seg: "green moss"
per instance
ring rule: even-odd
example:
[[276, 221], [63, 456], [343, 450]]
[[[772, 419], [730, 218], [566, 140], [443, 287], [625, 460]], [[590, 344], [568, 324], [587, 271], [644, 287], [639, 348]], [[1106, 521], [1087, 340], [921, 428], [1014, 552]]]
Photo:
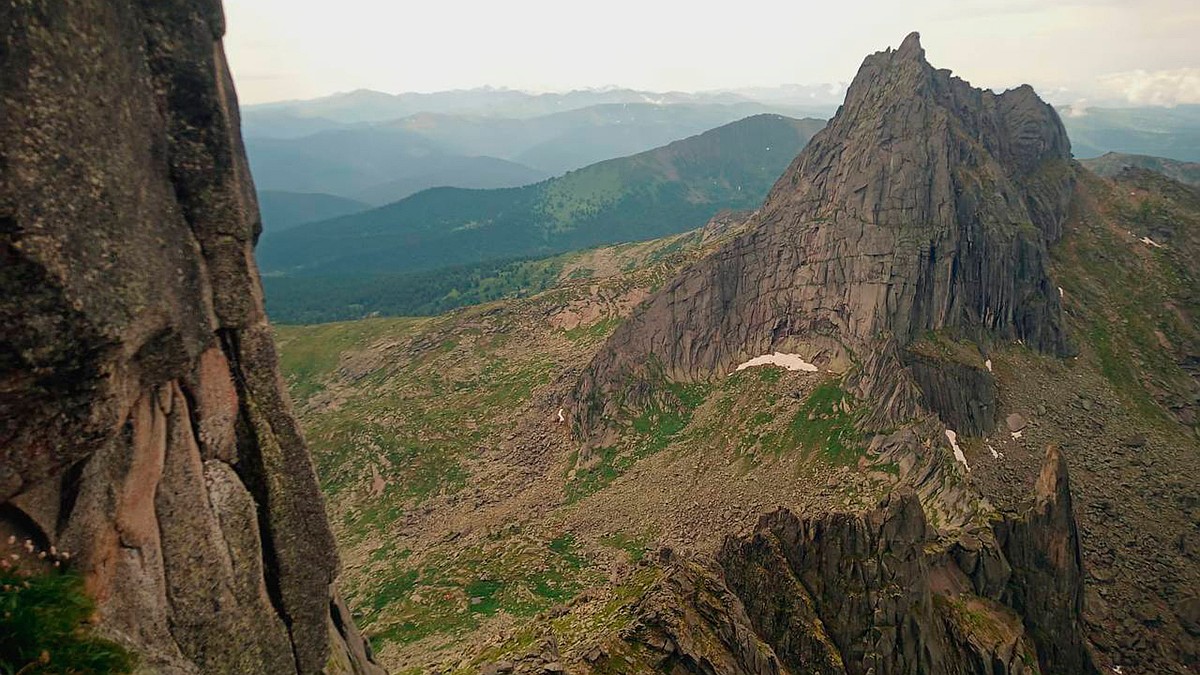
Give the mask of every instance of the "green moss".
[[572, 503], [605, 487], [640, 459], [663, 450], [688, 426], [695, 408], [702, 404], [710, 391], [710, 386], [702, 384], [681, 384], [662, 381], [661, 385], [683, 408], [676, 409], [653, 404], [636, 416], [628, 420], [629, 429], [633, 432], [630, 439], [623, 446], [613, 446], [594, 449], [599, 460], [592, 466], [578, 471], [574, 479], [568, 482], [566, 489], [568, 503]]
[[373, 319], [308, 327], [279, 326], [275, 327], [281, 370], [286, 378], [291, 396], [298, 402], [304, 401], [325, 388], [329, 378], [335, 371], [343, 354], [355, 348], [365, 347], [370, 340], [379, 336], [403, 334], [422, 323], [419, 319]]
[[467, 585], [465, 591], [469, 601], [469, 611], [473, 613], [480, 613], [489, 615], [494, 614], [498, 611], [501, 605], [499, 600], [495, 595], [505, 588], [503, 583], [495, 580], [476, 580]]
[[602, 545], [621, 550], [625, 552], [633, 562], [638, 562], [644, 558], [647, 539], [639, 536], [632, 536], [622, 532], [617, 532], [598, 540]]
[[55, 572], [27, 575], [0, 569], [0, 672], [8, 675], [42, 673], [130, 673], [136, 665], [135, 657], [120, 645], [93, 635], [87, 625], [95, 611], [94, 602], [85, 594], [82, 578], [76, 574]]
[[376, 612], [397, 601], [408, 598], [414, 589], [419, 575], [416, 570], [409, 570], [396, 576], [391, 577], [377, 586], [370, 600], [369, 607]]
[[595, 465], [587, 468], [578, 470], [574, 479], [569, 481], [566, 486], [567, 503], [573, 503], [603, 488], [613, 481], [635, 462], [638, 457], [628, 454], [622, 454], [617, 446], [610, 446], [595, 449], [598, 459]]
[[772, 366], [758, 368], [758, 377], [762, 382], [772, 384], [776, 383], [781, 379], [784, 369], [780, 367]]
[[862, 454], [862, 435], [854, 425], [859, 412], [851, 410], [849, 397], [837, 381], [826, 381], [818, 386], [811, 392], [793, 418], [783, 437], [782, 449], [799, 447], [811, 452], [817, 452], [829, 463], [837, 465], [850, 465], [855, 463]]
[[582, 324], [574, 328], [565, 330], [564, 335], [571, 341], [575, 343], [589, 343], [596, 342], [610, 334], [622, 321], [617, 317], [606, 317], [591, 324]]
[[475, 628], [484, 617], [502, 613], [518, 617], [529, 617], [553, 605], [571, 600], [583, 587], [590, 565], [572, 534], [565, 534], [548, 542], [537, 542], [519, 536], [497, 539], [486, 546], [471, 546], [458, 551], [437, 553], [418, 563], [400, 559], [389, 568], [375, 568], [365, 578], [385, 580], [354, 590], [372, 601], [361, 622], [377, 646], [390, 642], [406, 644], [437, 634], [458, 635]]
[[895, 476], [899, 476], [900, 472], [900, 465], [895, 462], [888, 462], [884, 463], [878, 463], [871, 466], [872, 470], [880, 471]]
[[[1200, 297], [1186, 250], [1196, 245], [1194, 231], [1200, 220], [1194, 195], [1176, 194], [1150, 177], [1130, 186], [1118, 181], [1115, 188], [1093, 178], [1085, 179], [1084, 186], [1096, 199], [1098, 209], [1086, 212], [1067, 229], [1063, 245], [1054, 249], [1054, 274], [1065, 290], [1066, 315], [1082, 357], [1090, 361], [1112, 385], [1115, 392], [1149, 425], [1174, 424], [1160, 400], [1162, 391], [1189, 392], [1192, 379], [1180, 365], [1180, 355], [1196, 350], [1196, 332], [1179, 318], [1200, 313]], [[1153, 250], [1135, 240], [1139, 235], [1162, 230], [1175, 232], [1174, 246]], [[1162, 337], [1176, 348], [1163, 348]]]

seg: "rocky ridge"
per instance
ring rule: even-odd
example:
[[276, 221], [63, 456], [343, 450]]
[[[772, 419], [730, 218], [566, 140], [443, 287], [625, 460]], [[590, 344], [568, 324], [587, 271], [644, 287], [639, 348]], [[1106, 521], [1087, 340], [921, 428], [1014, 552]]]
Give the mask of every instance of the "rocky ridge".
[[[725, 546], [718, 557], [758, 636], [775, 649], [768, 659], [744, 643], [731, 650], [756, 654], [733, 672], [978, 672], [1095, 671], [1081, 628], [1083, 575], [1079, 543], [1062, 461], [1053, 450], [1039, 485], [1039, 515], [981, 532], [978, 525], [996, 516], [964, 478], [969, 466], [952, 430], [978, 437], [997, 427], [997, 393], [988, 351], [993, 344], [1017, 342], [1050, 355], [1070, 354], [1059, 290], [1051, 280], [1049, 247], [1061, 237], [1076, 183], [1067, 137], [1058, 116], [1026, 86], [996, 96], [928, 65], [915, 33], [901, 47], [867, 57], [835, 118], [794, 161], [743, 234], [688, 269], [640, 307], [602, 346], [574, 389], [573, 431], [584, 444], [578, 466], [588, 468], [625, 423], [649, 410], [683, 408], [670, 383], [711, 381], [758, 354], [796, 353], [839, 378], [867, 409], [856, 426], [872, 438], [867, 455], [900, 466], [901, 491], [864, 519], [836, 516], [814, 523], [784, 512], [763, 520], [752, 544]], [[892, 566], [863, 568], [862, 556], [870, 551], [911, 564], [900, 573]], [[965, 536], [937, 561], [926, 560], [925, 546]], [[943, 530], [928, 529], [921, 504], [937, 511]], [[710, 672], [703, 658], [688, 658], [682, 672]], [[933, 586], [955, 601], [935, 612]], [[1060, 574], [1040, 577], [1038, 568], [1049, 559]], [[950, 620], [955, 612], [975, 617], [970, 622]], [[977, 619], [991, 627], [983, 637]]]
[[719, 565], [715, 572], [666, 556], [664, 579], [640, 602], [638, 622], [623, 637], [656, 655], [657, 666], [666, 672], [763, 675], [786, 673], [1096, 673], [1080, 621], [1084, 576], [1065, 460], [1053, 446], [1048, 452], [1032, 503], [946, 545], [939, 545], [912, 490], [896, 491], [875, 509], [859, 514], [835, 513], [803, 518], [785, 509], [764, 515], [753, 535], [728, 537], [717, 557]]
[[[1067, 353], [1058, 293], [1048, 276], [1048, 246], [1060, 236], [1073, 184], [1069, 142], [1056, 113], [1026, 86], [1000, 94], [980, 90], [928, 64], [915, 33], [898, 48], [867, 57], [836, 116], [800, 154], [778, 182], [747, 232], [667, 285], [610, 338], [576, 388], [573, 426], [578, 436], [595, 446], [608, 440], [613, 421], [664, 401], [656, 380], [705, 381], [748, 358], [774, 351], [797, 352], [824, 368], [888, 352], [890, 341], [903, 348], [934, 330], [987, 342], [1017, 339], [1049, 353]], [[861, 390], [888, 388], [903, 394], [878, 411], [881, 427], [908, 421], [917, 402], [915, 387], [871, 380], [911, 379], [900, 362], [888, 358], [873, 371], [859, 370]]]
[[144, 668], [160, 672], [380, 672], [332, 587], [338, 560], [306, 447], [281, 384], [253, 254], [261, 225], [239, 131], [237, 103], [221, 45], [224, 21], [220, 2], [74, 0], [67, 2], [4, 3], [0, 12], [0, 284], [0, 531], [66, 551], [98, 604], [98, 628], [136, 651]]

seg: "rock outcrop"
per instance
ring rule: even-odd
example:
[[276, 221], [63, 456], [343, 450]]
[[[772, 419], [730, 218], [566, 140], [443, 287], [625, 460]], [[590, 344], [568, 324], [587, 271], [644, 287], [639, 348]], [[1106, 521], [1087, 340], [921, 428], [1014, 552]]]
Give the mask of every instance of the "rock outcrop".
[[219, 0], [54, 0], [0, 4], [0, 343], [0, 525], [37, 529], [36, 536], [68, 552], [98, 601], [100, 629], [136, 649], [145, 667], [162, 672], [376, 672], [369, 653], [332, 589], [338, 562], [311, 462], [282, 386], [252, 250], [261, 224], [240, 136], [237, 104], [221, 44], [225, 24]]
[[[1049, 279], [1047, 246], [1060, 236], [1074, 180], [1068, 138], [1054, 110], [1026, 86], [999, 94], [983, 91], [928, 64], [915, 32], [899, 48], [867, 56], [836, 116], [817, 134], [776, 184], [749, 230], [669, 283], [611, 336], [576, 386], [573, 426], [578, 436], [598, 443], [614, 417], [653, 405], [678, 405], [653, 380], [703, 381], [749, 358], [776, 351], [800, 353], [817, 364], [850, 354], [862, 362], [891, 343], [903, 347], [932, 330], [976, 341], [1017, 340], [1049, 353], [1067, 352], [1057, 290]], [[897, 410], [913, 409], [912, 400], [893, 400]]]
[[860, 674], [871, 673], [975, 673], [980, 674], [1097, 673], [1083, 635], [1081, 601], [1084, 577], [1065, 464], [1058, 450], [1049, 449], [1034, 501], [1020, 513], [1005, 514], [948, 545], [938, 543], [912, 490], [902, 490], [889, 496], [877, 509], [861, 514], [831, 514], [803, 519], [784, 509], [763, 516], [754, 535], [728, 538], [718, 555], [719, 572], [712, 573], [682, 561], [670, 561], [664, 580], [640, 603], [638, 622], [624, 637], [657, 655], [658, 665], [673, 673], [740, 673], [763, 675], [782, 673]]

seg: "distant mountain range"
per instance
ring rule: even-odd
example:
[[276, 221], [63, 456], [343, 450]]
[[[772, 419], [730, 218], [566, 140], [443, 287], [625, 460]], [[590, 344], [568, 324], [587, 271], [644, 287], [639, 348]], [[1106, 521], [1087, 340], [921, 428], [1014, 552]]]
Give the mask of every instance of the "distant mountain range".
[[1200, 187], [1200, 163], [1184, 162], [1157, 157], [1109, 152], [1099, 157], [1080, 160], [1085, 167], [1099, 175], [1110, 178], [1116, 177], [1126, 169], [1131, 167], [1152, 170], [1179, 182]]
[[244, 134], [257, 136], [263, 132], [262, 124], [283, 117], [294, 119], [321, 119], [341, 123], [383, 122], [421, 113], [454, 114], [511, 118], [529, 118], [604, 104], [733, 104], [766, 101], [779, 105], [811, 107], [810, 114], [827, 117], [837, 105], [837, 97], [819, 96], [830, 88], [822, 85], [814, 87], [765, 88], [745, 91], [681, 92], [655, 92], [621, 88], [584, 89], [561, 93], [533, 93], [510, 89], [487, 87], [426, 93], [410, 92], [395, 94], [363, 89], [306, 100], [287, 101], [245, 106], [242, 114]]
[[378, 205], [401, 199], [419, 190], [444, 185], [478, 188], [511, 187], [537, 182], [551, 174], [510, 161], [494, 157], [464, 155], [450, 151], [443, 145], [420, 134], [397, 128], [353, 127], [327, 130], [295, 139], [248, 138], [245, 143], [258, 190], [332, 194]]
[[264, 232], [275, 232], [308, 222], [332, 218], [372, 208], [369, 204], [332, 195], [319, 193], [299, 193], [269, 190], [258, 190], [258, 199]]
[[643, 103], [602, 104], [533, 118], [511, 118], [425, 113], [378, 125], [382, 129], [401, 129], [439, 143], [450, 151], [462, 154], [500, 157], [555, 175], [608, 159], [626, 156], [664, 145], [755, 114], [772, 113], [801, 118], [800, 111], [750, 102], [730, 104], [712, 103], [704, 104], [686, 103], [667, 105]]
[[348, 276], [402, 273], [487, 260], [549, 254], [613, 242], [643, 240], [698, 227], [719, 210], [754, 207], [810, 137], [824, 126], [824, 121], [763, 114], [755, 116], [643, 153], [598, 163], [554, 179], [519, 188], [487, 190], [440, 188], [425, 191], [381, 208], [265, 234], [257, 251], [262, 270], [269, 275]]
[[[761, 112], [790, 113], [794, 111], [755, 103], [661, 105], [653, 103], [599, 104], [533, 118], [514, 118], [445, 113], [422, 113], [381, 123], [341, 124], [318, 118], [305, 118], [311, 125], [298, 123], [289, 111], [274, 128], [281, 129], [281, 137], [247, 135], [246, 145], [258, 189], [294, 192], [321, 192], [383, 206], [430, 187], [494, 188], [523, 186], [604, 160], [636, 154]], [[316, 131], [289, 138], [291, 130]]]
[[[638, 153], [755, 114], [767, 112], [793, 117], [828, 117], [835, 108], [827, 103], [839, 90], [838, 85], [792, 86], [694, 94], [649, 92], [626, 89], [583, 90], [561, 94], [532, 94], [502, 88], [396, 95], [364, 90], [309, 100], [248, 106], [243, 115], [243, 128], [257, 187], [262, 190], [329, 194], [380, 206], [432, 187], [495, 188], [526, 185], [597, 162]], [[1168, 157], [1184, 161], [1200, 161], [1200, 105], [1168, 108], [1077, 108], [1066, 106], [1059, 109], [1077, 157], [1090, 158], [1111, 151]], [[317, 220], [326, 216], [315, 212], [304, 219]]]
[[1124, 108], [1092, 108], [1080, 109], [1064, 107], [1059, 110], [1071, 141], [1073, 154], [1078, 158], [1091, 158], [1110, 152], [1157, 156], [1188, 162], [1200, 162], [1200, 105], [1183, 105], [1172, 108], [1158, 107]]

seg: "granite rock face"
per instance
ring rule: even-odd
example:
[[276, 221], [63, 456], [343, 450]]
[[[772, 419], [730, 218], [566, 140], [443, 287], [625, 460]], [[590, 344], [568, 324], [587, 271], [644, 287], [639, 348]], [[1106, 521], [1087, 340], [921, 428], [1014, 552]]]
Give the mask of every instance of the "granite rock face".
[[[861, 361], [890, 341], [901, 348], [931, 330], [974, 340], [1017, 340], [1049, 353], [1067, 352], [1057, 291], [1048, 276], [1047, 246], [1060, 237], [1073, 185], [1069, 142], [1057, 114], [1027, 86], [999, 94], [983, 91], [928, 64], [915, 32], [899, 48], [867, 56], [835, 118], [811, 141], [776, 184], [748, 231], [670, 282], [613, 334], [576, 386], [573, 426], [579, 437], [593, 440], [620, 411], [673, 402], [648, 382], [659, 376], [673, 381], [701, 381], [727, 371], [744, 360], [774, 351], [799, 352], [811, 360], [853, 354]], [[900, 408], [912, 407], [912, 401], [895, 401]]]
[[889, 496], [878, 508], [861, 514], [829, 514], [803, 519], [784, 509], [763, 516], [754, 534], [728, 538], [718, 554], [719, 570], [713, 573], [679, 561], [670, 564], [662, 582], [639, 606], [639, 621], [624, 638], [654, 652], [665, 672], [773, 674], [966, 673], [978, 674], [1097, 673], [1084, 639], [1081, 618], [1083, 572], [1065, 465], [1057, 449], [1049, 449], [1035, 500], [1019, 513], [1001, 515], [992, 526], [965, 533], [952, 545], [939, 544], [913, 491], [904, 489]]
[[321, 672], [330, 666], [352, 673], [378, 670], [332, 589], [338, 561], [310, 460], [280, 380], [253, 254], [261, 223], [240, 135], [236, 100], [221, 44], [225, 20], [218, 0], [67, 0], [0, 3], [0, 366], [0, 521], [35, 529], [38, 537], [68, 552], [98, 601], [101, 630], [133, 646], [148, 668], [165, 672]]

